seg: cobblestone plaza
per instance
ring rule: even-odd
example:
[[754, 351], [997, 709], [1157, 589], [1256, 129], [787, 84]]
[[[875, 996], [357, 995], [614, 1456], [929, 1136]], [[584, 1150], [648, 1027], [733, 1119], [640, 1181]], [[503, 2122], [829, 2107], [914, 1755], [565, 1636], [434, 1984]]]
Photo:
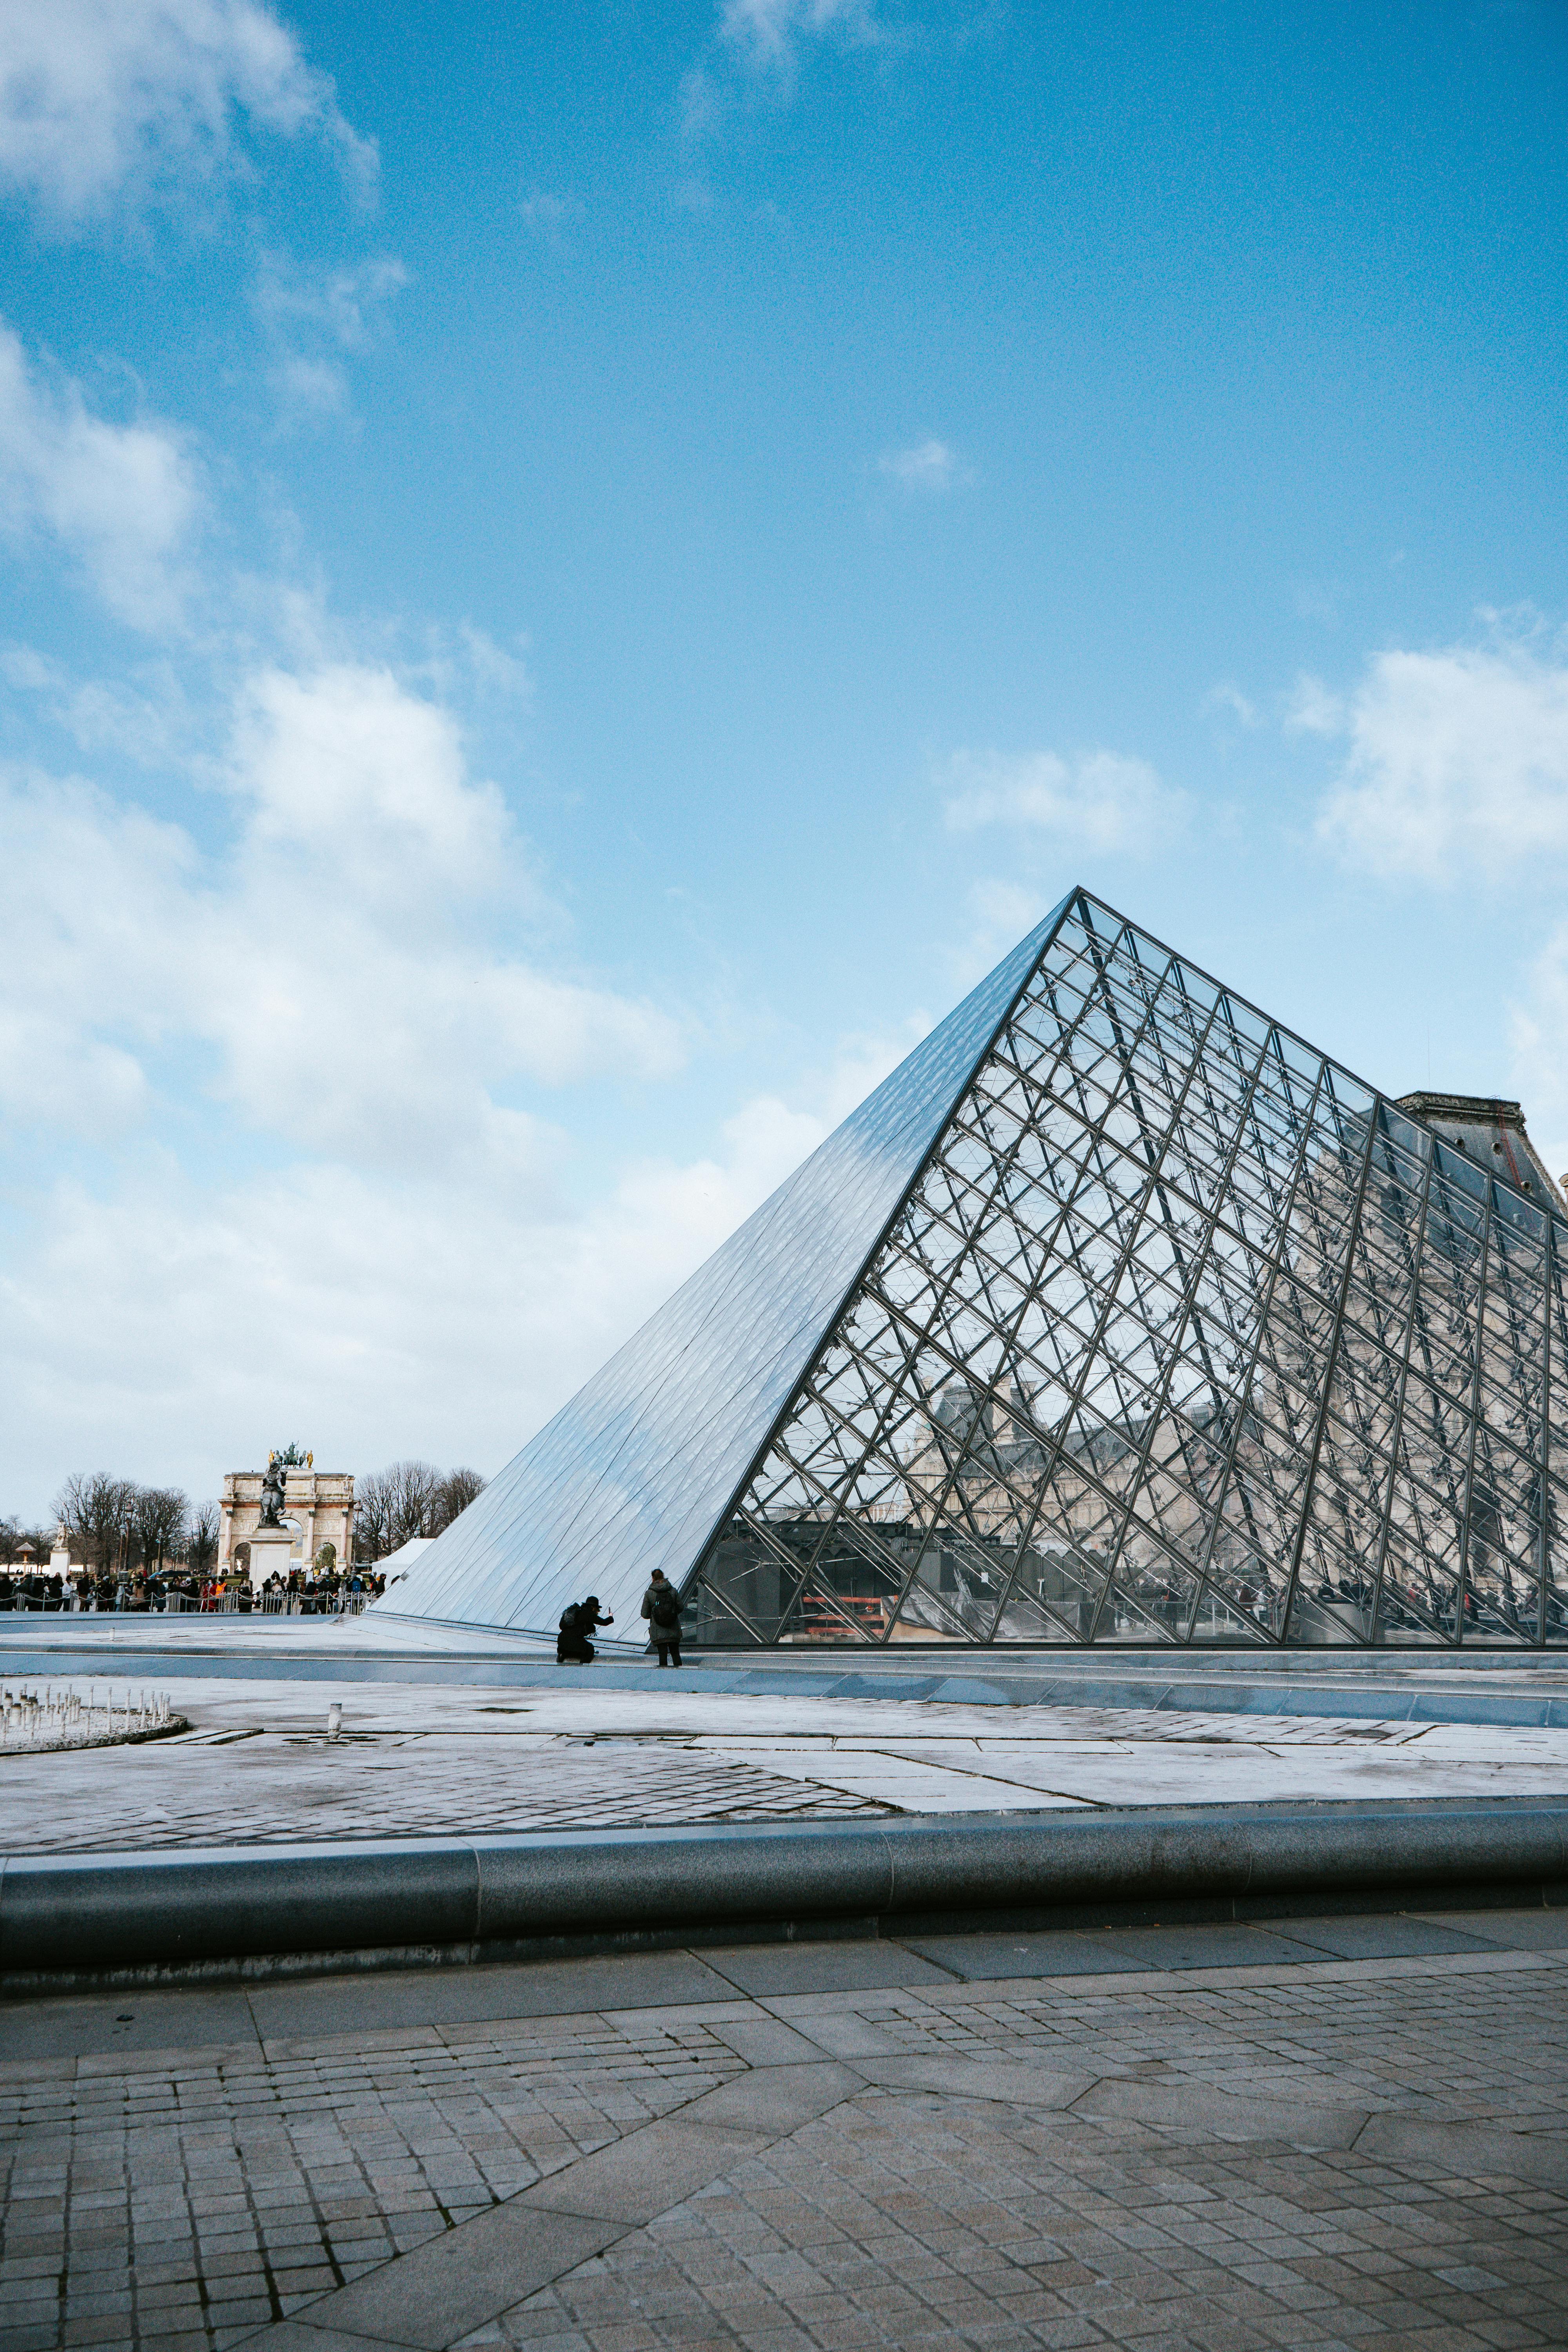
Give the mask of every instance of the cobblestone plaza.
[[[1568, 2341], [1563, 2232], [1568, 2212], [1568, 1911], [1421, 1911], [742, 1944], [728, 1941], [512, 1964], [330, 1973], [220, 1970], [213, 1981], [13, 1998], [0, 2007], [0, 2352], [261, 2344], [281, 2352], [538, 2345], [566, 2352], [1118, 2346], [1163, 2352], [1457, 2352]], [[578, 1680], [542, 1664], [533, 1683], [465, 1686], [267, 1678], [260, 1636], [245, 1635], [239, 1679], [175, 1678], [188, 1733], [137, 1748], [6, 1759], [16, 1855], [396, 1833], [972, 1812], [978, 1804], [1051, 1817], [1163, 1801], [1250, 1802], [1265, 1796], [1559, 1799], [1568, 1785], [1568, 1730], [1476, 1723], [800, 1695], [816, 1679], [780, 1671], [773, 1694], [726, 1695], [720, 1672]], [[1526, 1680], [1516, 1669], [1455, 1683], [1455, 1706], [1482, 1713]], [[1378, 1685], [1389, 1706], [1413, 1705], [1431, 1681], [1405, 1667]], [[1542, 1666], [1535, 1706], [1553, 1710], [1556, 1674]]]
[[794, 1696], [725, 1696], [701, 1673], [664, 1691], [596, 1685], [462, 1690], [366, 1683], [346, 1691], [337, 1738], [329, 1736], [323, 1686], [298, 1681], [179, 1681], [173, 1687], [191, 1730], [137, 1748], [7, 1757], [3, 1769], [13, 1812], [5, 1841], [14, 1855], [178, 1850], [185, 1845], [438, 1836], [457, 1825], [468, 1834], [998, 1812], [1047, 1814], [1146, 1804], [1568, 1797], [1568, 1728], [1103, 1706], [1007, 1706]]
[[556, 2352], [643, 2352], [643, 2347], [1140, 2347], [1143, 2352], [1474, 2352], [1568, 2339], [1568, 2135], [1564, 2129], [1568, 1921], [1546, 1912], [1348, 1918], [1217, 1927], [687, 1950], [549, 1964], [35, 2002], [0, 2011], [7, 2165], [0, 2345], [7, 2352], [79, 2345], [368, 2352], [377, 2346], [541, 2346]]

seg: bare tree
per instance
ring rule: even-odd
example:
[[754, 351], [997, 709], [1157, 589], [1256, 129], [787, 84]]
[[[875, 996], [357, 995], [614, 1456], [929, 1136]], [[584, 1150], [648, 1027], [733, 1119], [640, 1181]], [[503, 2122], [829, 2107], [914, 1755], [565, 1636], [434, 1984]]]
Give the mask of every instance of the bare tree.
[[355, 1552], [358, 1557], [376, 1561], [414, 1538], [441, 1534], [482, 1489], [486, 1481], [473, 1469], [458, 1468], [444, 1475], [426, 1461], [403, 1460], [356, 1479], [354, 1510]]
[[391, 1533], [393, 1513], [391, 1476], [388, 1472], [373, 1472], [355, 1481], [354, 1515], [354, 1541], [357, 1555], [373, 1561], [381, 1559], [392, 1549]]
[[390, 1549], [395, 1550], [411, 1538], [428, 1536], [434, 1532], [432, 1523], [441, 1475], [428, 1462], [407, 1460], [393, 1464], [386, 1474], [392, 1485], [392, 1517]]
[[161, 1572], [167, 1559], [184, 1549], [189, 1509], [188, 1499], [182, 1490], [144, 1487], [138, 1489], [135, 1503], [135, 1538], [147, 1570]]
[[438, 1482], [429, 1532], [434, 1535], [443, 1532], [482, 1491], [486, 1482], [478, 1471], [460, 1466], [449, 1472]]
[[186, 1537], [185, 1557], [189, 1569], [203, 1578], [210, 1574], [216, 1563], [219, 1541], [220, 1525], [219, 1505], [215, 1501], [206, 1501], [198, 1506], [191, 1516]]
[[131, 1517], [134, 1528], [134, 1507], [138, 1490], [133, 1482], [101, 1472], [68, 1477], [53, 1506], [87, 1564], [97, 1569], [112, 1570], [121, 1564], [127, 1518]]

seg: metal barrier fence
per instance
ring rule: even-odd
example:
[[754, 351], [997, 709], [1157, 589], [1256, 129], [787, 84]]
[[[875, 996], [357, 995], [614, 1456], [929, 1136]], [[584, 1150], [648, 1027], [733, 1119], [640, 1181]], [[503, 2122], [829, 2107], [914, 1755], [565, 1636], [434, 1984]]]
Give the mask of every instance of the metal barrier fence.
[[132, 1603], [128, 1591], [105, 1600], [78, 1593], [56, 1601], [16, 1593], [9, 1603], [0, 1602], [0, 1614], [8, 1607], [16, 1613], [189, 1613], [337, 1617], [361, 1614], [374, 1596], [367, 1592], [353, 1593], [226, 1592], [199, 1598], [174, 1591], [149, 1597], [141, 1604]]

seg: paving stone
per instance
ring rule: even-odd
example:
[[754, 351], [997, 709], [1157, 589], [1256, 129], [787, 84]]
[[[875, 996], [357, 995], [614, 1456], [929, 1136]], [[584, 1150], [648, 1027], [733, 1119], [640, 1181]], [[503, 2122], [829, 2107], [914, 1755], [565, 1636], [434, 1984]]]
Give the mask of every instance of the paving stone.
[[951, 1972], [921, 1955], [917, 1948], [869, 1938], [702, 1948], [702, 1957], [710, 1968], [743, 1991], [756, 1996], [879, 1989], [946, 1981]]
[[1500, 1948], [1504, 1939], [1490, 1935], [1488, 1924], [1490, 1914], [1468, 1914], [1465, 1925], [1403, 1916], [1339, 1916], [1328, 1918], [1291, 1919], [1278, 1931], [1295, 1941], [1344, 1958], [1402, 1958]]
[[626, 2226], [644, 2221], [721, 2176], [733, 2164], [746, 2161], [766, 2140], [765, 2131], [718, 2127], [669, 2120], [657, 2124], [589, 2157], [527, 2193], [534, 2208], [620, 2221]]
[[8, 2068], [14, 2061], [99, 2055], [118, 2059], [126, 2053], [161, 2053], [208, 2045], [227, 2045], [237, 2051], [256, 2044], [256, 2028], [243, 1990], [185, 1990], [6, 2003], [0, 2007], [0, 2063]]
[[711, 2028], [714, 2037], [742, 2060], [747, 2068], [770, 2068], [791, 2063], [821, 2062], [823, 2052], [821, 2046], [790, 2025], [777, 2019], [753, 2013], [742, 2020], [716, 2021]]
[[[323, 2326], [307, 2326], [293, 2319], [288, 2319], [240, 2340], [265, 2347], [265, 2352], [394, 2352], [393, 2339], [378, 2339]], [[405, 2352], [403, 2346], [397, 2346], [395, 2352]]]
[[[699, 2125], [773, 2137], [792, 2133], [862, 2089], [865, 2077], [843, 2063], [819, 2062], [816, 2063], [770, 2066], [751, 2071], [704, 2095], [679, 2111], [677, 2126]], [[559, 2176], [555, 2184], [564, 2194], [581, 2168], [580, 2165]]]
[[364, 1978], [256, 1987], [248, 1996], [261, 2033], [269, 2038], [345, 2034], [359, 2047], [363, 2027], [379, 2023], [439, 2026], [542, 2015], [562, 2016], [606, 2005], [690, 2003], [727, 1996], [731, 1986], [697, 1954], [676, 1951], [545, 1964], [529, 1968], [450, 1969], [391, 1972]]
[[1420, 1916], [1434, 1926], [1484, 1937], [1490, 1943], [1547, 1952], [1568, 1950], [1568, 1907], [1551, 1909], [1535, 1907], [1529, 1909], [1505, 1909], [1455, 1913], [1426, 1913]]
[[976, 2057], [937, 2057], [907, 2055], [892, 2058], [867, 2057], [858, 2069], [870, 2082], [887, 2089], [920, 2090], [966, 2098], [981, 2098], [1048, 2108], [1066, 2108], [1094, 2087], [1091, 2075], [1061, 2074], [1027, 2058], [1003, 2062]]
[[1164, 2125], [1182, 2131], [1211, 2131], [1222, 2138], [1280, 2140], [1315, 2148], [1351, 2147], [1369, 2122], [1365, 2112], [1302, 2102], [1270, 2100], [1212, 2090], [1200, 2083], [1159, 2083], [1106, 2078], [1096, 2084], [1076, 2102], [1075, 2112]]
[[[519, 2198], [301, 2311], [297, 2324], [309, 2332], [324, 2328], [438, 2352], [524, 2294], [600, 2251], [616, 2233], [616, 2224], [541, 2210]], [[261, 2340], [273, 2352], [274, 2338]]]
[[1083, 1935], [1064, 1930], [1037, 1935], [993, 1933], [909, 1939], [909, 1948], [962, 1977], [983, 1979], [1141, 1971], [1146, 1963], [1121, 1953], [1104, 1934]]
[[1109, 1929], [1104, 1932], [1105, 1947], [1142, 1969], [1189, 1969], [1276, 1965], [1309, 1958], [1312, 1952], [1294, 1938], [1294, 1922], [1283, 1922], [1269, 1930], [1245, 1923], [1201, 1922], [1190, 1925]]

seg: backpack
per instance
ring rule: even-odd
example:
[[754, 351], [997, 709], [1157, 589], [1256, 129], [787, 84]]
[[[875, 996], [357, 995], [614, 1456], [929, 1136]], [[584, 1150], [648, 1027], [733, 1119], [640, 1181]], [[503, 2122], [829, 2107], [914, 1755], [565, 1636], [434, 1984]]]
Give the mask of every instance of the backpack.
[[650, 1605], [651, 1622], [656, 1626], [667, 1629], [679, 1626], [680, 1612], [679, 1603], [674, 1588], [666, 1583], [655, 1595]]
[[563, 1633], [576, 1634], [582, 1631], [579, 1604], [570, 1604], [562, 1613], [559, 1622], [559, 1629]]

